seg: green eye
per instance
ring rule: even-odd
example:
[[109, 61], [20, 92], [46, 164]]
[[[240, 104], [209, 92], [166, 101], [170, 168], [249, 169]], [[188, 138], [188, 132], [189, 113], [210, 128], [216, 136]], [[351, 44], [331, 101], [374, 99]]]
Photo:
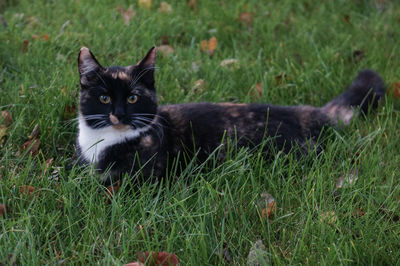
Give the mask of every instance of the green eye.
[[100, 102], [104, 104], [108, 104], [112, 101], [111, 100], [110, 96], [105, 95], [101, 95], [99, 98]]
[[138, 99], [137, 95], [132, 95], [127, 98], [128, 103], [132, 104], [136, 103]]

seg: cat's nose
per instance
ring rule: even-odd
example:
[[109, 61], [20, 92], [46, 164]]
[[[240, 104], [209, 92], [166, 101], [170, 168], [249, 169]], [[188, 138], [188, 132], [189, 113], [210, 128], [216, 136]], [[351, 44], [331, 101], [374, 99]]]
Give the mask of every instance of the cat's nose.
[[119, 120], [120, 120], [126, 116], [126, 115], [125, 111], [121, 108], [116, 108], [114, 114]]

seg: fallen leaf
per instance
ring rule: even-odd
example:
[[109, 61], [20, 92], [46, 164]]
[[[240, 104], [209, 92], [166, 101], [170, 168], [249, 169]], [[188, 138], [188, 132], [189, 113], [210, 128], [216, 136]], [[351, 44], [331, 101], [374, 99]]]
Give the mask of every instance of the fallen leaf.
[[113, 198], [114, 194], [116, 194], [118, 191], [120, 186], [120, 182], [118, 180], [116, 183], [111, 186], [107, 187], [106, 191], [107, 195], [107, 199], [110, 200]]
[[273, 218], [276, 207], [276, 205], [275, 200], [273, 196], [267, 192], [265, 192], [260, 194], [260, 198], [258, 202], [258, 206], [260, 210], [261, 209], [262, 218], [266, 219], [268, 218], [269, 219]]
[[52, 163], [54, 159], [55, 158], [51, 158], [47, 160], [46, 161], [45, 167], [43, 171], [43, 173], [39, 176], [41, 177], [45, 175], [46, 175], [46, 174], [50, 168]]
[[206, 89], [206, 81], [202, 80], [204, 79], [200, 79], [196, 81], [195, 80], [194, 85], [192, 89], [195, 92], [193, 93], [197, 93]]
[[33, 139], [24, 143], [22, 147], [25, 152], [26, 150], [29, 154], [33, 155], [37, 155], [39, 153], [40, 141], [37, 139]]
[[274, 77], [275, 81], [275, 82], [277, 85], [281, 84], [285, 84], [286, 82], [287, 77], [285, 73], [281, 73], [283, 74], [280, 74]]
[[358, 218], [363, 217], [361, 216], [365, 215], [365, 212], [361, 209], [357, 209], [359, 208], [355, 209], [353, 213], [353, 217]]
[[164, 56], [169, 55], [174, 53], [174, 49], [169, 45], [161, 45], [157, 47], [157, 52], [159, 52], [164, 55]]
[[240, 12], [239, 21], [241, 22], [248, 25], [248, 26], [252, 26], [253, 25], [254, 17], [254, 13], [252, 12], [242, 12], [241, 14]]
[[200, 47], [202, 52], [206, 52], [208, 47], [208, 41], [207, 40], [203, 40], [201, 43], [201, 47]]
[[268, 265], [270, 264], [270, 262], [267, 250], [262, 241], [263, 240], [257, 240], [252, 246], [247, 257], [247, 265], [249, 266]]
[[208, 54], [211, 56], [213, 56], [214, 52], [216, 49], [218, 45], [218, 43], [216, 37], [211, 37], [208, 43]]
[[131, 18], [135, 16], [136, 14], [136, 13], [133, 9], [131, 5], [127, 10], [123, 12], [124, 23], [125, 25], [129, 25]]
[[158, 12], [163, 13], [170, 14], [173, 10], [172, 11], [172, 6], [166, 2], [163, 1], [163, 3], [162, 1], [158, 10]]
[[35, 124], [34, 128], [28, 137], [28, 139], [34, 139], [39, 137], [40, 135], [40, 127], [38, 123], [36, 124]]
[[358, 179], [358, 170], [359, 166], [355, 166], [357, 167], [352, 168], [349, 173], [343, 174], [338, 180], [336, 184], [336, 188], [344, 188], [349, 187], [354, 185]]
[[138, 257], [140, 262], [145, 264], [148, 265], [160, 265], [162, 266], [177, 265], [179, 264], [177, 256], [175, 254], [171, 254], [164, 251], [160, 252], [150, 252], [152, 253], [145, 251], [147, 252], [138, 252]]
[[11, 114], [7, 111], [3, 110], [2, 112], [1, 110], [1, 116], [3, 121], [1, 122], [4, 122], [5, 126], [7, 126], [7, 127], [11, 125], [12, 123], [12, 118]]
[[118, 14], [121, 15], [123, 11], [123, 7], [121, 6], [117, 6]]
[[4, 125], [0, 125], [0, 144], [2, 144], [3, 139], [7, 134], [7, 127]]
[[260, 82], [257, 82], [256, 85], [256, 91], [258, 92], [259, 96], [262, 96], [263, 94], [263, 90]]
[[63, 118], [64, 120], [68, 120], [72, 119], [76, 117], [76, 106], [74, 102], [73, 102], [69, 105], [65, 105], [64, 107]]
[[32, 34], [31, 37], [34, 41], [35, 40], [39, 39], [39, 36], [35, 34]]
[[0, 217], [6, 216], [5, 215], [6, 213], [10, 213], [11, 210], [7, 205], [0, 203]]
[[167, 35], [163, 35], [161, 38], [161, 44], [164, 45], [168, 45], [169, 43], [169, 37]]
[[138, 0], [138, 5], [140, 8], [144, 8], [149, 9], [151, 8], [152, 0]]
[[127, 266], [143, 266], [146, 265], [140, 262], [131, 262], [124, 265]]
[[31, 197], [35, 195], [39, 197], [40, 197], [40, 192], [35, 189], [35, 187], [29, 185], [25, 185], [20, 187], [20, 194], [22, 195], [26, 195]]
[[394, 82], [389, 88], [387, 91], [387, 93], [392, 95], [395, 98], [399, 99], [400, 97], [400, 82]]
[[347, 24], [351, 24], [350, 17], [350, 16], [346, 14], [342, 16], [344, 17], [343, 18], [344, 22], [349, 23]]
[[188, 4], [189, 8], [193, 10], [197, 10], [198, 2], [198, 0], [189, 0]]
[[42, 34], [42, 39], [46, 41], [49, 41], [50, 40], [50, 36], [47, 34]]
[[27, 39], [23, 41], [23, 44], [21, 50], [23, 53], [26, 53], [29, 45], [29, 39], [28, 41]]
[[337, 221], [337, 217], [334, 211], [328, 211], [326, 212], [321, 212], [320, 217], [320, 222], [322, 223], [326, 223], [331, 225], [336, 223]]
[[221, 61], [220, 66], [227, 68], [229, 68], [231, 70], [239, 68], [239, 63], [237, 59], [229, 58], [231, 59], [223, 59], [225, 60]]

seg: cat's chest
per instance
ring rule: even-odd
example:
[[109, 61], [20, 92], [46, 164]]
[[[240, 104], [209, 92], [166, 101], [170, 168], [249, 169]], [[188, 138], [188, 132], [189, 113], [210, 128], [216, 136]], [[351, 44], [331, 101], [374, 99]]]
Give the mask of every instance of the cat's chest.
[[136, 138], [140, 136], [141, 130], [139, 129], [135, 130], [130, 128], [121, 130], [122, 129], [116, 129], [110, 126], [104, 128], [94, 129], [88, 126], [84, 120], [81, 117], [79, 120], [79, 126], [78, 143], [81, 153], [82, 159], [88, 162], [92, 163], [96, 163], [100, 160], [107, 148], [111, 147], [117, 144], [123, 143]]

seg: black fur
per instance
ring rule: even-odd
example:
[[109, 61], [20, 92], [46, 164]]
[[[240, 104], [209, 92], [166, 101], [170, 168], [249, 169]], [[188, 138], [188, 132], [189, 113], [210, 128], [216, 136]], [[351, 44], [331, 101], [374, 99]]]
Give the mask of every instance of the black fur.
[[[203, 161], [217, 148], [229, 138], [235, 140], [238, 147], [255, 147], [267, 138], [272, 140], [275, 147], [286, 152], [290, 151], [293, 145], [297, 145], [306, 152], [308, 147], [316, 142], [325, 126], [338, 125], [342, 119], [346, 125], [354, 115], [353, 107], [365, 112], [370, 108], [377, 107], [378, 102], [384, 95], [384, 82], [373, 70], [363, 70], [343, 93], [321, 108], [309, 106], [276, 106], [265, 104], [198, 103], [157, 106], [154, 83], [154, 70], [155, 51], [153, 48], [138, 65], [123, 68], [119, 67], [102, 68], [91, 53], [85, 50], [79, 55], [79, 66], [81, 78], [80, 116], [84, 118], [89, 126], [95, 128], [100, 123], [101, 127], [113, 127], [113, 122], [106, 115], [111, 114], [116, 116], [121, 124], [130, 126], [131, 130], [148, 128], [135, 138], [122, 141], [103, 150], [95, 166], [102, 172], [110, 168], [112, 177], [118, 177], [126, 173], [139, 179], [164, 176], [168, 167], [174, 159], [197, 155], [198, 160]], [[107, 105], [99, 102], [98, 97], [104, 93], [111, 97], [112, 103]], [[95, 120], [86, 120], [88, 115], [104, 114], [105, 123]], [[139, 95], [139, 100], [134, 104], [126, 104], [126, 98], [132, 94]], [[142, 114], [141, 122], [135, 122], [134, 114]], [[78, 155], [82, 155], [78, 140]], [[86, 164], [92, 163], [87, 160], [82, 161]], [[222, 147], [221, 153], [223, 158], [224, 151]], [[265, 153], [272, 152], [268, 148]], [[85, 73], [86, 69], [93, 70]]]

